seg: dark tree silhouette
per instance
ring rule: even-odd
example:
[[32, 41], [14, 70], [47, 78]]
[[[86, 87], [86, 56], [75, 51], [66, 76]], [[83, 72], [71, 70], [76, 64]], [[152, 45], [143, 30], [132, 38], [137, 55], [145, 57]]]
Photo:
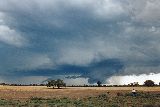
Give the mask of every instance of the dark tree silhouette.
[[155, 81], [150, 80], [146, 80], [144, 83], [144, 85], [150, 87], [155, 85], [154, 82]]
[[50, 80], [49, 82], [48, 80], [47, 87], [49, 87], [53, 86], [53, 88], [57, 85], [55, 83], [57, 82], [54, 80]]
[[67, 84], [62, 81], [64, 80], [58, 79], [56, 80], [52, 80], [48, 81], [47, 86], [48, 87], [54, 86], [53, 87], [53, 88], [56, 87], [58, 87], [58, 89], [61, 87], [65, 87], [66, 85]]
[[56, 85], [58, 88], [66, 86], [66, 83], [62, 82], [64, 81], [60, 79], [57, 79], [56, 84]]
[[100, 87], [102, 83], [99, 81], [97, 83], [98, 87]]

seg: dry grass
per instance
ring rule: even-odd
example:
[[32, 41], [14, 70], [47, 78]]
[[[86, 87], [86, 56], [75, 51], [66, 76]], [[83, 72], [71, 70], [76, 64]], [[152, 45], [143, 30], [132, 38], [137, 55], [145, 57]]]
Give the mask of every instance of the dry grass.
[[90, 96], [94, 96], [109, 92], [110, 92], [110, 94], [114, 96], [115, 95], [119, 92], [124, 93], [130, 92], [133, 88], [139, 91], [154, 93], [160, 93], [160, 87], [68, 87], [61, 89], [56, 89], [48, 88], [45, 86], [0, 86], [0, 99], [17, 99], [24, 100], [28, 99], [32, 97], [47, 98], [63, 97], [76, 98], [82, 98]]

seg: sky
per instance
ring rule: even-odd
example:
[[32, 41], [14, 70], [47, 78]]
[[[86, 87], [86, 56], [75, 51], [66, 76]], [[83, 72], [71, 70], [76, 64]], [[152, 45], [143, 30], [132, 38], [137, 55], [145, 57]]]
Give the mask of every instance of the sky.
[[160, 7], [160, 0], [66, 0], [9, 0], [0, 0], [0, 82], [17, 83], [40, 83], [52, 79], [62, 78], [69, 84], [94, 84], [98, 81], [100, 81], [104, 84], [124, 84], [138, 81], [143, 84], [146, 79], [153, 79], [156, 83], [160, 82], [159, 75], [160, 77]]

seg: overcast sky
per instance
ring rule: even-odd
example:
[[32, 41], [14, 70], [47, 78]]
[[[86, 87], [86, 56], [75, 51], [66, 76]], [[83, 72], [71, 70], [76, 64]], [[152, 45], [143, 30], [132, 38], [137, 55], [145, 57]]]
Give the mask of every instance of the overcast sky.
[[[41, 82], [50, 79], [62, 78], [71, 83], [70, 79], [74, 82], [79, 84], [90, 83], [95, 83], [99, 80], [105, 83], [115, 83], [120, 84], [114, 81], [124, 81], [120, 83], [129, 80], [120, 78], [118, 76], [126, 78], [126, 76], [139, 77], [137, 76], [147, 79], [155, 79], [155, 77], [159, 76], [160, 70], [160, 0], [66, 0], [0, 0], [0, 78], [0, 82], [24, 82], [29, 83], [35, 81]], [[160, 81], [158, 78], [154, 81]], [[148, 76], [152, 73], [153, 76]]]

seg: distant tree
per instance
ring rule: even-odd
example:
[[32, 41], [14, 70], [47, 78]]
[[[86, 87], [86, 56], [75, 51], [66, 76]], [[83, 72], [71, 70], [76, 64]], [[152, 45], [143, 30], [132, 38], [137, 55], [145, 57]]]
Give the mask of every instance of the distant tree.
[[49, 82], [48, 80], [47, 87], [49, 87], [53, 86], [53, 89], [56, 85], [55, 82], [57, 81], [54, 80], [50, 80]]
[[67, 86], [65, 85], [67, 84], [62, 81], [64, 80], [58, 79], [56, 80], [52, 80], [48, 81], [47, 86], [48, 87], [54, 86], [53, 87], [53, 88], [56, 87], [58, 87], [58, 89], [61, 87]]
[[128, 84], [128, 86], [139, 86], [139, 83], [138, 82], [135, 82]]
[[154, 82], [155, 81], [150, 80], [146, 80], [144, 83], [144, 85], [150, 87], [155, 85]]
[[98, 87], [100, 87], [102, 83], [99, 81], [97, 83]]
[[3, 86], [7, 84], [5, 83], [0, 83], [0, 85], [4, 85]]
[[133, 86], [133, 83], [130, 83], [131, 86]]
[[60, 79], [57, 79], [56, 84], [56, 85], [58, 88], [66, 86], [66, 83], [62, 82], [64, 81]]
[[139, 83], [137, 82], [132, 83], [135, 85], [133, 86], [139, 86]]

